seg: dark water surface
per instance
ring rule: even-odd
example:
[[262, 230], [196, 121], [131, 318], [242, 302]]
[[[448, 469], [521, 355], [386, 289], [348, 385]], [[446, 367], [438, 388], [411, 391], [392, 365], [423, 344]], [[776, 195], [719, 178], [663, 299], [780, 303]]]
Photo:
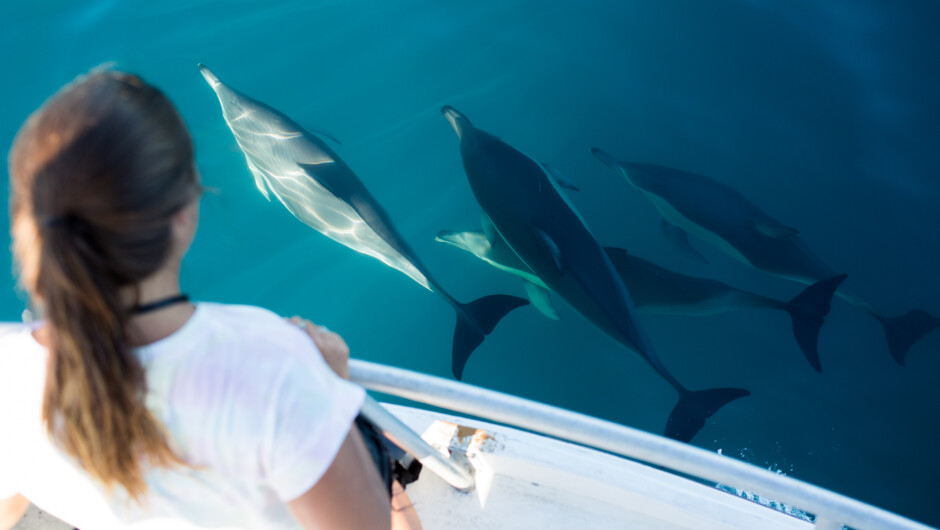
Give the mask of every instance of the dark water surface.
[[[195, 64], [206, 63], [228, 84], [342, 140], [336, 149], [378, 199], [438, 280], [462, 302], [492, 293], [524, 295], [520, 283], [464, 253], [432, 241], [438, 230], [479, 230], [479, 211], [463, 171], [455, 135], [438, 111], [444, 103], [457, 107], [479, 126], [535, 158], [557, 167], [582, 189], [569, 195], [602, 245], [620, 246], [670, 269], [720, 280], [768, 295], [790, 299], [803, 285], [767, 276], [693, 239], [710, 264], [694, 263], [665, 243], [653, 204], [589, 153], [595, 145], [621, 158], [693, 170], [731, 186], [783, 223], [799, 230], [804, 241], [866, 299], [891, 316], [917, 307], [940, 315], [940, 157], [940, 95], [938, 83], [940, 9], [934, 2], [841, 1], [451, 2], [107, 2], [4, 2], [0, 9], [0, 146], [9, 146], [21, 121], [57, 88], [90, 67], [112, 61], [162, 87], [178, 105], [194, 135], [204, 182], [222, 191], [203, 200], [203, 224], [184, 271], [184, 289], [198, 299], [261, 305], [283, 314], [300, 313], [344, 334], [356, 356], [449, 377], [454, 313], [436, 296], [376, 260], [354, 253], [306, 227], [258, 192], [216, 102]], [[709, 421], [692, 443], [812, 482], [934, 525], [940, 525], [935, 482], [940, 470], [940, 331], [913, 346], [903, 368], [892, 361], [878, 322], [855, 307], [836, 299], [818, 342], [824, 373], [814, 373], [799, 351], [784, 313], [752, 310], [705, 317], [647, 316], [641, 321], [666, 366], [691, 389], [722, 386], [749, 388], [753, 395], [728, 405]], [[556, 296], [562, 321], [552, 323], [530, 307], [511, 313], [470, 359], [464, 380], [573, 409], [660, 433], [676, 394], [643, 362], [614, 343]], [[0, 293], [0, 320], [17, 320], [26, 302], [9, 278]], [[0, 254], [0, 270], [12, 269], [8, 254]]]

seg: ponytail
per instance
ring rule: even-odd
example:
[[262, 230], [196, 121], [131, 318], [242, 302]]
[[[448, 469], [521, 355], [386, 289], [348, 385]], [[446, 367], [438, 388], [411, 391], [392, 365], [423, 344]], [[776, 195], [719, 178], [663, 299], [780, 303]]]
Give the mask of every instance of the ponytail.
[[161, 428], [145, 407], [144, 396], [145, 382], [143, 369], [128, 347], [125, 333], [127, 316], [116, 296], [116, 286], [101, 280], [105, 277], [97, 268], [103, 265], [101, 257], [76, 227], [82, 222], [77, 220], [50, 226], [44, 238], [39, 290], [43, 293], [43, 306], [49, 327], [50, 356], [43, 408], [43, 420], [65, 452], [75, 457], [93, 478], [108, 486], [116, 482], [124, 487], [131, 498], [138, 499], [147, 490], [139, 460], [142, 452], [147, 453], [151, 465], [165, 467], [181, 463], [168, 446]]
[[119, 484], [131, 498], [139, 501], [146, 492], [145, 466], [168, 467], [184, 463], [170, 449], [162, 426], [145, 406], [146, 382], [144, 370], [128, 343], [127, 293], [162, 266], [171, 248], [171, 216], [199, 195], [191, 142], [179, 115], [162, 93], [132, 75], [101, 71], [81, 79], [63, 89], [30, 118], [20, 131], [9, 156], [12, 189], [11, 212], [15, 254], [23, 285], [39, 302], [45, 316], [49, 357], [42, 418], [52, 438], [94, 478], [109, 489]]

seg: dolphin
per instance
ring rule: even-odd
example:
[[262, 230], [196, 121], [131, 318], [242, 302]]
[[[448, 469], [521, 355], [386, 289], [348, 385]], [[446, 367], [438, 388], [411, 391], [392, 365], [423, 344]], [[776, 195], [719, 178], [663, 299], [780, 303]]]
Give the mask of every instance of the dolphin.
[[593, 324], [643, 359], [679, 393], [679, 401], [668, 418], [665, 431], [667, 436], [688, 442], [718, 409], [729, 402], [750, 394], [746, 389], [729, 388], [689, 391], [667, 371], [639, 323], [630, 295], [606, 254], [579, 215], [560, 190], [559, 185], [541, 165], [494, 136], [473, 126], [467, 118], [452, 107], [444, 106], [442, 112], [457, 134], [464, 167], [472, 190], [488, 219], [487, 225], [492, 227], [526, 266], [549, 288], [563, 297]]
[[[595, 147], [590, 150], [601, 161], [622, 175], [652, 201], [664, 219], [674, 230], [698, 236], [741, 262], [779, 277], [810, 284], [834, 276], [834, 272], [798, 237], [797, 231], [775, 220], [733, 189], [702, 175], [652, 164], [623, 162]], [[915, 309], [897, 317], [888, 317], [842, 285], [837, 292], [839, 296], [869, 313], [882, 324], [891, 356], [903, 367], [907, 353], [912, 345], [940, 325], [940, 320], [921, 309]]]
[[[831, 300], [837, 287], [846, 278], [844, 274], [823, 280], [811, 285], [791, 300], [784, 301], [739, 289], [719, 281], [685, 275], [667, 269], [619, 248], [606, 247], [605, 250], [631, 296], [639, 314], [688, 315], [692, 316], [707, 315], [748, 308], [761, 308], [785, 311], [791, 319], [794, 336], [808, 362], [818, 372], [822, 371], [817, 348], [818, 334], [831, 305]], [[520, 277], [525, 284], [527, 293], [533, 305], [549, 318], [558, 319], [558, 315], [549, 298], [549, 290], [503, 242], [491, 243], [484, 232], [472, 232], [440, 231], [434, 240], [465, 250], [501, 270]]]
[[508, 312], [529, 302], [525, 299], [506, 295], [490, 295], [465, 304], [457, 301], [436, 282], [398, 231], [387, 214], [349, 167], [319, 138], [296, 123], [284, 114], [225, 85], [205, 65], [198, 65], [201, 72], [218, 97], [224, 118], [242, 151], [259, 190], [269, 201], [272, 194], [299, 220], [330, 238], [356, 251], [375, 258], [404, 274], [425, 288], [440, 295], [456, 310], [457, 318], [452, 350], [452, 369], [456, 378], [460, 380], [467, 358]]

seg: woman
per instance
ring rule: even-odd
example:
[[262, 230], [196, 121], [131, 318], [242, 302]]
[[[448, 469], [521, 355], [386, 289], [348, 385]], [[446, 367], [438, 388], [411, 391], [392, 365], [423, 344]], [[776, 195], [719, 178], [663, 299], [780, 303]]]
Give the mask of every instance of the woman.
[[0, 338], [0, 529], [13, 527], [30, 501], [66, 522], [87, 530], [103, 528], [390, 528], [390, 509], [387, 489], [355, 422], [364, 392], [332, 371], [345, 375], [348, 351], [340, 337], [295, 318], [308, 332], [260, 308], [189, 302], [179, 286], [180, 263], [196, 234], [201, 190], [190, 138], [180, 116], [161, 92], [134, 76], [117, 72], [95, 72], [66, 86], [28, 119], [18, 134], [10, 155], [12, 235], [20, 282], [45, 319]]

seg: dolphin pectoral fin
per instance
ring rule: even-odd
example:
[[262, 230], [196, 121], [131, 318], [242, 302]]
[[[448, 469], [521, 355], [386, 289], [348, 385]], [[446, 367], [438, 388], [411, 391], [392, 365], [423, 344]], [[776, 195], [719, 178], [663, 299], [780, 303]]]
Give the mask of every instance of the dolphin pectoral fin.
[[683, 253], [695, 260], [707, 264], [708, 260], [701, 253], [691, 246], [686, 232], [670, 222], [666, 218], [661, 218], [661, 229], [666, 239], [678, 248]]
[[449, 244], [466, 251], [471, 251], [462, 232], [450, 231], [439, 231], [435, 237], [435, 241]]
[[440, 231], [435, 238], [435, 241], [449, 244], [482, 258], [486, 256], [490, 249], [490, 245], [483, 233], [478, 231], [467, 231], [463, 232], [451, 231]]
[[832, 297], [838, 287], [848, 275], [843, 274], [822, 280], [809, 286], [784, 306], [791, 318], [794, 335], [804, 355], [813, 368], [818, 372], [822, 372], [817, 346], [819, 333], [825, 317], [830, 311]]
[[498, 243], [501, 239], [501, 237], [492, 221], [486, 213], [482, 211], [481, 216], [481, 224], [485, 235], [491, 246], [495, 248]]
[[551, 300], [549, 290], [543, 287], [534, 284], [526, 280], [522, 280], [528, 297], [532, 304], [546, 317], [553, 320], [559, 320], [560, 316], [553, 304]]
[[271, 200], [267, 187], [263, 179], [259, 174], [255, 174], [255, 182], [256, 186], [266, 199], [270, 202]]
[[542, 243], [545, 250], [551, 257], [559, 273], [564, 273], [565, 269], [564, 266], [563, 257], [560, 249], [550, 236], [540, 229], [535, 228], [537, 237]]
[[269, 202], [271, 201], [270, 195], [262, 172], [248, 159], [248, 166], [250, 170], [253, 175], [255, 184], [258, 189]]
[[799, 233], [796, 229], [783, 225], [771, 219], [762, 219], [752, 218], [752, 222], [755, 228], [769, 237], [777, 239], [785, 239]]
[[723, 406], [736, 399], [750, 395], [748, 390], [737, 388], [719, 388], [697, 391], [681, 390], [679, 401], [672, 411], [667, 421], [665, 435], [670, 438], [689, 443], [704, 425], [706, 420]]
[[612, 169], [618, 172], [623, 172], [623, 170], [620, 166], [619, 160], [614, 157], [608, 153], [596, 147], [592, 147], [590, 150], [596, 157], [606, 165]]
[[552, 166], [544, 163], [541, 163], [542, 170], [559, 185], [563, 188], [574, 191], [579, 191], [581, 190], [569, 181], [562, 173]]
[[629, 252], [625, 249], [614, 247], [603, 247], [603, 249], [613, 263], [617, 263], [619, 260], [623, 260], [628, 253]]

